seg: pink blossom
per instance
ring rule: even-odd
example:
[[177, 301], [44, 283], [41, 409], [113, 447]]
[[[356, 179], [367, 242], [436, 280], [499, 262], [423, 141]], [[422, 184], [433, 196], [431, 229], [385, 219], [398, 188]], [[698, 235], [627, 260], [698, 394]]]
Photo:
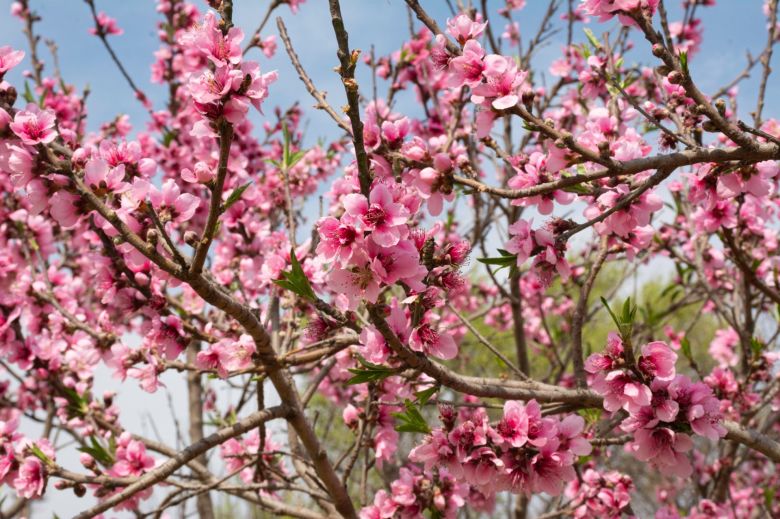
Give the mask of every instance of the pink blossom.
[[519, 100], [518, 89], [526, 79], [527, 71], [518, 71], [516, 61], [511, 58], [493, 54], [485, 56], [485, 69], [483, 73], [486, 81], [473, 89], [472, 102], [479, 103], [486, 99], [491, 101], [491, 106], [497, 110], [507, 109], [516, 105]]
[[590, 382], [591, 387], [604, 397], [604, 407], [607, 411], [614, 412], [622, 408], [630, 412], [634, 412], [640, 408], [650, 404], [652, 395], [650, 388], [635, 379], [632, 375], [620, 370], [616, 370], [606, 373], [597, 373]]
[[623, 25], [633, 25], [633, 20], [626, 14], [642, 9], [647, 10], [651, 16], [653, 15], [660, 1], [661, 0], [582, 0], [582, 7], [585, 13], [590, 15], [599, 16], [599, 21], [604, 22], [617, 15]]
[[247, 369], [253, 365], [253, 356], [257, 350], [254, 341], [250, 335], [242, 334], [238, 341], [230, 339], [224, 339], [210, 345], [204, 350], [198, 353], [197, 358], [197, 365], [204, 369], [215, 369], [221, 378], [227, 378], [229, 371], [234, 371]]
[[677, 354], [672, 351], [665, 342], [655, 341], [647, 344], [642, 347], [642, 354], [637, 362], [638, 367], [643, 373], [649, 377], [664, 380], [669, 380], [675, 377], [675, 363], [677, 359]]
[[268, 58], [272, 58], [275, 54], [277, 49], [276, 36], [274, 35], [270, 35], [258, 42], [258, 45], [261, 49], [264, 55]]
[[509, 226], [509, 233], [512, 237], [506, 245], [506, 251], [517, 255], [517, 265], [520, 266], [527, 261], [535, 247], [535, 243], [531, 228], [531, 222], [526, 221], [521, 219]]
[[523, 405], [515, 401], [507, 401], [504, 405], [504, 415], [497, 427], [498, 434], [512, 447], [521, 447], [527, 442], [528, 438], [529, 417]]
[[109, 16], [104, 12], [99, 12], [96, 16], [96, 21], [97, 27], [93, 27], [89, 29], [89, 33], [93, 35], [121, 35], [125, 32], [120, 28], [119, 28], [115, 19]]
[[53, 142], [57, 135], [57, 131], [54, 129], [55, 123], [55, 116], [53, 111], [48, 109], [42, 110], [34, 103], [29, 103], [25, 109], [17, 112], [14, 118], [14, 122], [9, 125], [11, 129], [22, 141], [25, 145], [47, 144]]
[[316, 252], [321, 255], [327, 260], [335, 260], [342, 266], [346, 265], [352, 257], [354, 249], [362, 247], [362, 236], [358, 232], [353, 225], [344, 223], [332, 217], [324, 217], [319, 220], [317, 227], [319, 232], [320, 240], [317, 246]]
[[120, 165], [114, 168], [110, 168], [106, 162], [101, 159], [90, 159], [85, 166], [84, 182], [91, 190], [99, 195], [108, 192], [120, 193], [130, 188], [129, 184], [124, 182], [125, 174], [125, 165]]
[[116, 458], [117, 460], [110, 470], [111, 475], [122, 477], [137, 477], [154, 467], [155, 463], [154, 458], [147, 454], [145, 445], [140, 441], [132, 439], [128, 433], [123, 433], [119, 439], [116, 451]]
[[449, 61], [449, 86], [458, 87], [465, 85], [473, 88], [482, 83], [485, 64], [483, 60], [485, 56], [485, 52], [477, 40], [468, 40], [465, 45], [461, 55], [456, 57]]
[[412, 241], [404, 239], [392, 247], [382, 247], [374, 243], [374, 234], [367, 241], [367, 251], [371, 261], [371, 267], [381, 282], [390, 285], [402, 280], [414, 290], [425, 290], [422, 280], [428, 272], [426, 268], [420, 264], [419, 252]]
[[351, 264], [343, 268], [334, 268], [327, 276], [327, 286], [347, 299], [347, 304], [339, 306], [345, 306], [351, 310], [356, 309], [360, 302], [364, 300], [370, 303], [376, 303], [380, 288], [378, 278], [371, 268], [366, 258], [358, 264]]
[[0, 49], [0, 79], [2, 79], [3, 75], [21, 62], [25, 55], [24, 51], [18, 50], [13, 50], [13, 48], [9, 46], [2, 46]]
[[189, 35], [185, 42], [197, 50], [214, 63], [218, 67], [223, 64], [228, 63], [236, 64], [241, 61], [242, 49], [240, 44], [243, 39], [243, 31], [235, 26], [230, 28], [227, 35], [223, 35], [213, 12], [208, 12], [205, 16], [204, 23]]
[[669, 394], [679, 404], [680, 413], [689, 424], [695, 433], [714, 440], [721, 438], [726, 434], [726, 430], [720, 423], [722, 419], [719, 400], [714, 396], [711, 389], [701, 382], [693, 383], [685, 376], [679, 375], [669, 384], [668, 390]]
[[175, 222], [182, 222], [190, 220], [200, 204], [200, 200], [194, 195], [187, 193], [181, 193], [179, 186], [171, 178], [164, 182], [161, 191], [153, 186], [149, 186], [149, 197], [151, 202], [162, 219], [169, 219]]
[[47, 472], [42, 462], [38, 458], [31, 456], [27, 456], [21, 463], [16, 477], [13, 481], [13, 485], [16, 490], [19, 497], [23, 497], [29, 499], [42, 496], [46, 486], [47, 478]]
[[722, 365], [727, 366], [735, 366], [738, 359], [734, 349], [739, 345], [739, 334], [731, 327], [715, 331], [715, 335], [708, 349], [709, 354], [718, 362]]
[[216, 174], [215, 170], [204, 162], [200, 161], [195, 164], [193, 171], [188, 168], [182, 169], [181, 174], [182, 180], [191, 183], [198, 183], [205, 184], [211, 181], [215, 178]]
[[63, 190], [59, 190], [51, 197], [50, 204], [51, 204], [50, 211], [52, 217], [58, 222], [60, 226], [66, 229], [74, 227], [80, 218], [80, 214], [81, 198], [77, 195], [68, 192]]
[[458, 348], [454, 340], [450, 334], [438, 332], [428, 323], [423, 323], [412, 330], [409, 340], [409, 346], [412, 350], [425, 353], [446, 360], [454, 358], [458, 352]]
[[372, 237], [377, 244], [386, 247], [391, 247], [397, 244], [406, 230], [405, 225], [409, 216], [409, 211], [401, 204], [394, 202], [392, 195], [384, 184], [378, 183], [371, 190], [368, 201], [364, 196], [357, 194], [349, 194], [344, 197], [344, 206], [348, 215], [360, 222], [364, 230], [372, 233]]
[[685, 454], [692, 449], [693, 443], [689, 436], [683, 433], [675, 432], [668, 428], [663, 427], [652, 429], [640, 429], [635, 432], [634, 441], [628, 446], [639, 461], [649, 461], [665, 475], [675, 476], [686, 478], [692, 473], [693, 469], [689, 459]]
[[474, 21], [464, 14], [460, 14], [453, 19], [447, 19], [447, 32], [457, 40], [463, 46], [467, 41], [477, 39], [482, 33], [487, 25], [487, 23], [479, 23]]

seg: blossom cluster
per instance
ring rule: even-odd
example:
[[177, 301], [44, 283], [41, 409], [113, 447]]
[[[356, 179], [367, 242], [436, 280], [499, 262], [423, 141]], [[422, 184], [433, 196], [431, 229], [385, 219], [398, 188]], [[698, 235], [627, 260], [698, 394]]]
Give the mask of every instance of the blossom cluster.
[[560, 495], [565, 484], [575, 478], [574, 465], [580, 457], [591, 453], [591, 444], [583, 437], [584, 419], [577, 415], [569, 415], [562, 419], [543, 417], [540, 405], [533, 399], [525, 404], [515, 401], [506, 402], [501, 420], [493, 427], [483, 409], [477, 409], [461, 423], [457, 423], [457, 416], [450, 407], [440, 408], [443, 427], [435, 430], [410, 452], [410, 459], [424, 464], [426, 468], [443, 466], [454, 476], [465, 481], [484, 494], [490, 495], [502, 491], [527, 494], [545, 492], [551, 495]]
[[701, 382], [694, 383], [684, 375], [676, 374], [675, 363], [678, 355], [665, 343], [658, 341], [645, 344], [638, 359], [626, 358], [627, 352], [622, 338], [614, 333], [610, 333], [605, 352], [591, 355], [586, 361], [586, 370], [592, 375], [589, 381], [590, 386], [604, 397], [604, 409], [612, 413], [623, 410], [630, 415], [619, 424], [622, 430], [633, 434], [633, 441], [627, 446], [637, 459], [649, 462], [665, 474], [688, 478], [693, 469], [687, 454], [693, 447], [691, 432], [715, 440], [725, 435], [726, 431], [720, 423], [722, 419], [719, 400], [715, 397], [709, 386]]

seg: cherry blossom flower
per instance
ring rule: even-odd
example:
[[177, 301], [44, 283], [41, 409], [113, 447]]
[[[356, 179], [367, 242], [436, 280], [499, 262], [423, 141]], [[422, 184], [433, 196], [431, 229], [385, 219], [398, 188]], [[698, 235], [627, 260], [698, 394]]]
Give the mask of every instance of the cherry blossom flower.
[[96, 16], [96, 21], [97, 27], [93, 27], [89, 29], [89, 33], [93, 35], [121, 35], [124, 33], [123, 29], [119, 28], [115, 19], [110, 17], [104, 12], [99, 12]]
[[21, 62], [25, 55], [24, 51], [16, 50], [9, 46], [2, 46], [0, 49], [0, 81], [5, 73], [12, 69]]
[[25, 109], [17, 112], [14, 118], [14, 122], [9, 125], [12, 131], [27, 145], [47, 144], [53, 142], [57, 135], [57, 131], [54, 129], [55, 123], [55, 117], [54, 112], [48, 109], [42, 110], [34, 103], [29, 103]]
[[430, 323], [424, 323], [412, 330], [409, 340], [409, 346], [412, 350], [426, 353], [445, 360], [454, 358], [458, 352], [458, 348], [451, 335], [444, 333], [435, 330]]
[[364, 230], [370, 232], [374, 242], [381, 246], [391, 247], [397, 244], [402, 237], [404, 226], [409, 216], [408, 210], [401, 204], [394, 202], [392, 195], [384, 184], [378, 183], [371, 190], [368, 201], [364, 196], [357, 194], [351, 194], [344, 197], [344, 205], [347, 215], [359, 222]]

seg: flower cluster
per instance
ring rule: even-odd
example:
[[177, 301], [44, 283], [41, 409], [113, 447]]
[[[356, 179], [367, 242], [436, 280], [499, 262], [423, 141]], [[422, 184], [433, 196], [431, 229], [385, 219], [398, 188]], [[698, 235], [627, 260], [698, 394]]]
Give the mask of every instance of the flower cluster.
[[589, 467], [582, 474], [581, 478], [573, 480], [566, 488], [565, 495], [571, 500], [570, 505], [574, 510], [574, 517], [578, 519], [590, 517], [598, 517], [608, 519], [619, 519], [624, 516], [630, 504], [631, 493], [634, 489], [634, 485], [630, 477], [624, 474], [614, 471], [601, 472], [596, 469]]
[[567, 482], [575, 478], [574, 464], [578, 457], [591, 453], [591, 446], [583, 436], [584, 419], [576, 415], [570, 415], [562, 419], [542, 417], [540, 406], [534, 399], [525, 404], [511, 400], [505, 404], [503, 416], [497, 425], [492, 426], [485, 412], [479, 409], [466, 420], [456, 426], [456, 418], [451, 408], [441, 407], [441, 416], [444, 426], [435, 430], [418, 446], [411, 451], [410, 459], [424, 464], [426, 468], [442, 466], [457, 478], [468, 483], [486, 495], [505, 490], [525, 494], [545, 492], [551, 495], [559, 495]]
[[[182, 42], [190, 53], [208, 61], [212, 66], [200, 74], [192, 74], [189, 79], [187, 89], [194, 100], [198, 111], [210, 122], [223, 118], [233, 124], [238, 124], [245, 118], [250, 103], [260, 111], [262, 102], [268, 96], [268, 86], [278, 78], [276, 72], [261, 74], [259, 65], [255, 62], [243, 61], [241, 43], [244, 37], [242, 29], [231, 27], [226, 30], [219, 24], [215, 15], [211, 12], [206, 14], [204, 22], [185, 36]], [[205, 136], [211, 132], [205, 125], [198, 125], [193, 131], [202, 132]]]
[[454, 519], [457, 515], [459, 509], [464, 506], [469, 495], [469, 486], [458, 482], [445, 468], [437, 468], [423, 472], [409, 468], [400, 468], [400, 477], [391, 483], [389, 493], [382, 489], [375, 495], [373, 504], [363, 509], [360, 514], [360, 519], [380, 519], [392, 517], [422, 517], [426, 511], [444, 519]]
[[565, 228], [566, 222], [551, 222], [543, 228], [532, 229], [532, 222], [521, 219], [509, 226], [510, 239], [505, 246], [508, 252], [516, 255], [518, 267], [524, 264], [530, 257], [534, 257], [533, 270], [544, 285], [549, 285], [555, 273], [559, 274], [563, 281], [568, 279], [571, 272], [570, 267], [565, 257], [566, 247], [565, 243], [558, 240], [555, 233]]
[[622, 409], [630, 415], [619, 425], [624, 431], [633, 433], [633, 441], [627, 446], [637, 459], [649, 462], [664, 474], [686, 477], [692, 473], [692, 466], [686, 454], [693, 446], [690, 432], [715, 440], [725, 435], [726, 431], [719, 422], [722, 418], [719, 401], [706, 384], [700, 382], [694, 383], [686, 376], [676, 374], [675, 365], [677, 356], [666, 343], [658, 341], [645, 344], [638, 359], [628, 358], [623, 339], [614, 333], [610, 333], [605, 353], [591, 355], [587, 360], [585, 369], [592, 375], [589, 381], [590, 386], [604, 397], [604, 408], [613, 413]]

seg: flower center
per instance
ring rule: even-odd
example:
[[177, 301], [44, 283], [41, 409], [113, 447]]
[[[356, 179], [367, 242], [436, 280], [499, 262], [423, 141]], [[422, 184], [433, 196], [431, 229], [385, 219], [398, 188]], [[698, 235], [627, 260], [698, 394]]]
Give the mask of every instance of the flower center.
[[368, 224], [374, 226], [380, 225], [384, 222], [386, 218], [386, 214], [383, 208], [377, 204], [372, 204], [366, 213], [364, 217], [364, 221]]

